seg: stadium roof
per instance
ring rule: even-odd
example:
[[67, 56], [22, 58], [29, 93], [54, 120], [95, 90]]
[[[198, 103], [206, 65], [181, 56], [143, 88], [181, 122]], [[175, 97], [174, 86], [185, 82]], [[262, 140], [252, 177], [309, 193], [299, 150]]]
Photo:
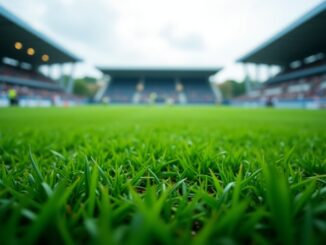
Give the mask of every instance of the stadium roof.
[[[64, 49], [39, 32], [32, 28], [26, 23], [9, 12], [0, 5], [0, 57], [8, 57], [23, 62], [29, 63], [34, 65], [51, 64], [57, 63], [76, 62], [80, 60], [79, 58]], [[29, 48], [31, 48], [29, 56], [27, 53]]]
[[320, 53], [326, 53], [326, 1], [323, 1], [322, 3], [296, 21], [248, 54], [239, 59], [238, 62], [242, 62], [285, 66], [296, 60], [302, 60], [306, 57]]
[[99, 67], [98, 69], [104, 73], [113, 77], [160, 77], [158, 78], [167, 77], [186, 78], [193, 77], [208, 77], [213, 75], [219, 72], [222, 68], [164, 68], [103, 68]]

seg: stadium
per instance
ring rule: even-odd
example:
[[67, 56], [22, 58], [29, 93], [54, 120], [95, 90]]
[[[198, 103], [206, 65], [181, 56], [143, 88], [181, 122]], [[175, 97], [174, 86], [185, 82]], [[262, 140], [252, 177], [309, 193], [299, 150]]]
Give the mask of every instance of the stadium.
[[[19, 105], [24, 106], [30, 106], [73, 105], [85, 103], [87, 100], [72, 95], [73, 85], [73, 78], [74, 64], [82, 60], [56, 44], [45, 36], [33, 29], [1, 6], [0, 10], [1, 18], [1, 36], [6, 37], [2, 41], [1, 51], [2, 61], [0, 73], [1, 75], [0, 79], [2, 90], [0, 105], [5, 106], [9, 106], [9, 99], [4, 91], [9, 91], [13, 86], [19, 95]], [[209, 77], [217, 73], [222, 69], [218, 68], [157, 69], [151, 68], [146, 69], [138, 68], [125, 69], [123, 68], [99, 68], [102, 73], [110, 77], [109, 84], [105, 84], [98, 92], [96, 96], [97, 101], [102, 100], [115, 104], [142, 104], [155, 103], [192, 104], [213, 104], [218, 102], [218, 95], [215, 94], [209, 81]], [[61, 67], [61, 81], [55, 81], [49, 76], [40, 72], [40, 68], [45, 66], [51, 74], [51, 65], [58, 65], [62, 66], [67, 63], [71, 66], [68, 82], [64, 83], [65, 76]], [[150, 95], [155, 98], [151, 103]]]
[[[1, 88], [0, 92], [9, 90], [14, 87], [19, 95], [19, 104], [22, 106], [39, 105], [48, 106], [54, 104], [62, 105], [65, 104], [74, 104], [83, 102], [81, 98], [76, 98], [71, 94], [73, 83], [72, 78], [64, 88], [63, 81], [57, 82], [39, 71], [41, 66], [44, 66], [50, 70], [52, 64], [61, 65], [66, 63], [70, 63], [73, 70], [73, 64], [81, 60], [75, 56], [71, 54], [67, 51], [50, 40], [45, 36], [33, 29], [21, 20], [0, 6], [1, 45], [0, 84]], [[1, 93], [0, 102], [0, 106], [8, 106], [9, 104], [6, 93]]]
[[[3, 0], [0, 7], [0, 244], [140, 244], [144, 245], [203, 244], [326, 244], [326, 1], [310, 0], [317, 4], [300, 1], [206, 1], [183, 2], [157, 1], [152, 5], [149, 1], [125, 2], [73, 0], [69, 1]], [[270, 35], [270, 28], [276, 29], [301, 15], [300, 8], [307, 12], [267, 41], [240, 58], [239, 52], [249, 49], [248, 39], [253, 47], [259, 39]], [[237, 70], [232, 70], [232, 80], [224, 75], [231, 69], [226, 53], [231, 51], [236, 57], [231, 58], [235, 67], [244, 68], [237, 79]], [[209, 53], [220, 62], [205, 62]], [[152, 59], [156, 54], [162, 62], [157, 65]], [[203, 32], [201, 37], [192, 33], [196, 28]], [[163, 24], [162, 30], [157, 26], [161, 20]], [[141, 58], [149, 63], [138, 63]], [[127, 63], [135, 59], [137, 64]], [[178, 66], [173, 59], [184, 65]]]
[[217, 99], [209, 82], [209, 77], [219, 72], [220, 69], [157, 69], [117, 69], [99, 68], [106, 75], [110, 77], [110, 82], [103, 96], [111, 103], [131, 103], [135, 104], [158, 103], [195, 104], [213, 104], [217, 102]]
[[259, 66], [266, 65], [270, 70], [272, 66], [279, 66], [280, 72], [268, 79], [261, 88], [251, 88], [250, 83], [250, 77], [247, 71], [247, 94], [240, 99], [240, 103], [246, 102], [259, 105], [267, 103], [274, 104], [279, 107], [325, 107], [326, 103], [326, 45], [325, 25], [326, 11], [326, 5], [323, 3], [312, 10], [292, 24], [249, 53], [238, 60], [246, 66], [253, 63], [259, 71]]

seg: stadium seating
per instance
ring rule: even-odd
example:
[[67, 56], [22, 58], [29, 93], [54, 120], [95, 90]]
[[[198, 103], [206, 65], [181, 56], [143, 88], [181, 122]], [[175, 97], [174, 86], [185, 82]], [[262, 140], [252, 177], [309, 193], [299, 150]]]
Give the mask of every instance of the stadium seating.
[[270, 99], [285, 100], [311, 99], [315, 98], [326, 99], [326, 64], [318, 62], [318, 64], [310, 64], [294, 69], [288, 69], [281, 72], [274, 77], [266, 81], [264, 85], [260, 88], [252, 91], [248, 94], [236, 99], [249, 100]]
[[47, 106], [54, 105], [77, 104], [83, 103], [83, 99], [76, 96], [71, 95], [64, 92], [56, 82], [40, 73], [30, 70], [26, 70], [4, 64], [0, 64], [0, 106], [8, 106], [8, 101], [7, 94], [10, 89], [15, 89], [17, 93], [19, 105], [24, 106]]
[[19, 105], [26, 106], [45, 106], [53, 104], [75, 104], [79, 103], [80, 99], [70, 95], [72, 93], [73, 83], [69, 83], [65, 89], [68, 93], [65, 93], [59, 83], [37, 71], [42, 67], [50, 67], [53, 65], [60, 66], [62, 72], [64, 72], [63, 65], [70, 64], [73, 72], [74, 64], [80, 61], [80, 58], [63, 48], [52, 40], [30, 26], [25, 21], [14, 15], [6, 9], [0, 6], [0, 32], [1, 40], [0, 51], [1, 55], [0, 66], [0, 106], [7, 106], [9, 101], [8, 97], [11, 97], [15, 105], [17, 100]]
[[131, 79], [126, 78], [122, 79], [119, 79], [119, 81], [112, 80], [109, 85], [107, 90], [104, 96], [109, 98], [110, 103], [132, 103], [132, 100], [134, 95], [136, 91], [136, 87], [138, 83], [139, 82], [135, 79]]
[[144, 86], [144, 90], [142, 94], [142, 99], [140, 100], [144, 103], [145, 103], [149, 100], [151, 93], [155, 93], [157, 97], [156, 100], [157, 103], [163, 103], [167, 101], [169, 99], [171, 99], [176, 102], [177, 100], [177, 95], [175, 81], [172, 79], [149, 79], [145, 82]]
[[0, 83], [0, 106], [8, 106], [7, 97], [8, 91], [11, 89], [15, 89], [17, 93], [18, 97], [19, 105], [24, 106], [40, 106], [63, 105], [69, 105], [80, 104], [84, 103], [84, 99], [77, 96], [71, 95], [66, 93], [62, 91], [53, 91], [45, 89], [35, 88], [25, 86], [13, 85], [9, 85], [5, 83]]
[[183, 79], [184, 90], [187, 100], [188, 103], [213, 103], [215, 102], [215, 98], [212, 90], [209, 85], [210, 84], [206, 81], [199, 81], [196, 79], [185, 79], [184, 81]]
[[[277, 78], [287, 76], [293, 76], [293, 72], [289, 71], [290, 72], [283, 72], [268, 81], [259, 89], [254, 90], [247, 94], [248, 95], [241, 96], [233, 100], [233, 104], [240, 105], [256, 106], [269, 105], [273, 105], [278, 107], [313, 108], [326, 108], [326, 73], [288, 80], [277, 80]], [[297, 70], [301, 72], [303, 70]]]
[[[176, 81], [174, 79], [164, 78], [149, 78], [144, 81], [142, 91], [137, 91], [137, 86], [140, 82], [136, 79], [120, 79], [111, 81], [104, 96], [107, 97], [110, 103], [145, 103], [154, 102], [154, 101], [151, 101], [151, 95], [155, 94], [155, 104], [156, 103], [181, 103], [180, 98], [180, 94], [184, 95], [186, 103], [195, 104], [201, 104], [214, 103], [215, 101], [212, 90], [207, 82], [196, 79], [186, 79], [180, 82], [182, 89], [181, 91], [177, 91]], [[136, 94], [139, 94], [140, 98], [137, 102], [134, 99]]]
[[32, 70], [28, 70], [20, 69], [16, 67], [3, 64], [1, 65], [0, 66], [0, 76], [6, 76], [24, 79], [37, 81], [50, 83], [54, 83], [54, 81], [40, 73], [36, 72]]

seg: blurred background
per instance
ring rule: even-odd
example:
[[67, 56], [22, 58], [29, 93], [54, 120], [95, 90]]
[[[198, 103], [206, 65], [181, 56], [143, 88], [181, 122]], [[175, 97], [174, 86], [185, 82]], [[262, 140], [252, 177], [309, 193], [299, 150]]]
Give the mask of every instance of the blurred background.
[[283, 1], [235, 0], [201, 0], [156, 1], [142, 0], [135, 1], [127, 0], [120, 1], [88, 0], [31, 0], [27, 1], [15, 0], [2, 0], [0, 6], [0, 106], [18, 105], [23, 106], [68, 106], [94, 103], [109, 104], [219, 104], [250, 107], [268, 106], [298, 108], [324, 108], [326, 104], [325, 94], [326, 88], [326, 34], [326, 1], [314, 0]]

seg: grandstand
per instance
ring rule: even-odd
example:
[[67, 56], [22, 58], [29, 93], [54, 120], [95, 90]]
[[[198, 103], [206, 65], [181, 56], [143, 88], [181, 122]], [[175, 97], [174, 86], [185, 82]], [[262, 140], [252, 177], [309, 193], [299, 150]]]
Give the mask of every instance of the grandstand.
[[78, 58], [59, 46], [42, 34], [35, 30], [1, 6], [0, 7], [0, 99], [0, 106], [4, 106], [8, 105], [7, 92], [11, 89], [15, 89], [18, 94], [19, 103], [21, 106], [36, 105], [42, 106], [50, 105], [54, 103], [58, 104], [75, 103], [81, 100], [71, 95], [73, 84], [71, 77], [67, 87], [64, 88], [63, 85], [40, 72], [40, 67], [45, 66], [50, 70], [52, 65], [62, 65], [68, 63], [74, 64], [80, 60]]
[[246, 66], [253, 63], [257, 67], [265, 64], [270, 70], [272, 66], [279, 66], [280, 72], [274, 76], [268, 78], [260, 88], [251, 89], [249, 82], [250, 78], [248, 72], [246, 75], [249, 79], [245, 80], [248, 84], [247, 94], [235, 100], [234, 103], [239, 104], [248, 103], [260, 105], [264, 104], [282, 107], [324, 107], [326, 104], [326, 3], [325, 1], [319, 5], [292, 24], [266, 42], [238, 60]]
[[104, 74], [110, 77], [109, 85], [102, 98], [112, 103], [127, 103], [140, 104], [151, 103], [190, 104], [211, 104], [216, 102], [215, 96], [209, 82], [209, 77], [219, 72], [221, 69], [135, 69], [124, 69], [120, 68], [116, 69], [106, 68], [99, 68]]

